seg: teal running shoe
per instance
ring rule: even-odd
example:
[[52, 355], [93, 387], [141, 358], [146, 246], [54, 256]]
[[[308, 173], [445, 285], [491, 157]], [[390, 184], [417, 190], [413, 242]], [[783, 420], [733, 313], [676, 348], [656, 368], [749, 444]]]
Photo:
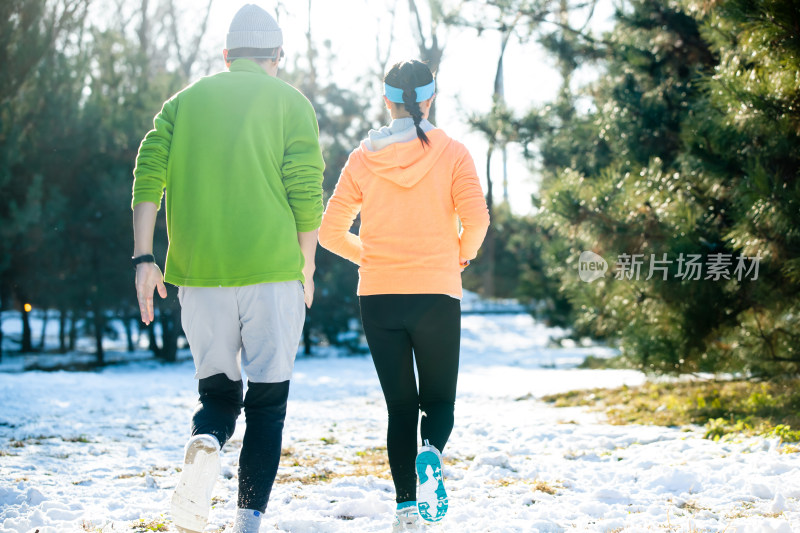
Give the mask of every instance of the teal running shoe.
[[423, 520], [430, 522], [437, 522], [443, 519], [448, 509], [448, 499], [443, 480], [443, 463], [441, 453], [425, 439], [425, 441], [416, 458], [416, 469], [419, 481], [418, 500], [418, 511]]
[[392, 533], [416, 532], [421, 531], [420, 519], [416, 504], [402, 509], [397, 509], [392, 528]]

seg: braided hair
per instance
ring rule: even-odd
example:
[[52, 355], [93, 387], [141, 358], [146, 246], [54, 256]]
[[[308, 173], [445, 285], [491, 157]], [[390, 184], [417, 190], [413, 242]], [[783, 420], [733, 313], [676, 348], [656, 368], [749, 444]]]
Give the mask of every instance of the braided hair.
[[428, 137], [419, 125], [422, 119], [422, 112], [418, 103], [415, 89], [429, 84], [433, 81], [433, 76], [428, 66], [417, 60], [400, 61], [393, 65], [384, 78], [384, 82], [389, 85], [403, 90], [403, 106], [413, 119], [417, 135], [423, 147], [430, 144]]

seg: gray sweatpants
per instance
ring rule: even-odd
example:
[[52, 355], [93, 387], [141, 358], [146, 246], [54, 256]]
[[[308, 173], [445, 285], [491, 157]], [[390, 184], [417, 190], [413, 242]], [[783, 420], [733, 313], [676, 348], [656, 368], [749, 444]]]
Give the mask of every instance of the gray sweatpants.
[[240, 287], [179, 287], [182, 326], [187, 337], [196, 368], [195, 379], [201, 379], [222, 373], [234, 381], [242, 380], [242, 366], [248, 379], [255, 383], [277, 383], [290, 380], [305, 318], [303, 287], [299, 281], [265, 283]]

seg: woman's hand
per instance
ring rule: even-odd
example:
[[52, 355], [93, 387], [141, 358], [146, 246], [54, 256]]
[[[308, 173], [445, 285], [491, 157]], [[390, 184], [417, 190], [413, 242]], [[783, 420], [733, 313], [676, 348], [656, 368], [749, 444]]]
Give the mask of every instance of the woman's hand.
[[313, 269], [309, 272], [304, 269], [305, 284], [303, 284], [304, 296], [304, 300], [306, 307], [310, 309], [312, 305], [314, 296], [314, 290]]

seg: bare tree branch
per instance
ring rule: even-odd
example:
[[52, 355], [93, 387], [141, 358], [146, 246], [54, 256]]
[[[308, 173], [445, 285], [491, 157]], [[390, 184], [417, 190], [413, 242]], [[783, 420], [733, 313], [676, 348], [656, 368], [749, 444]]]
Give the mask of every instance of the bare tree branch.
[[[11, 25], [9, 33], [1, 36], [0, 61], [9, 72], [14, 71], [14, 76], [4, 76], [0, 81], [0, 103], [13, 99], [27, 82], [36, 65], [53, 49], [58, 38], [68, 31], [71, 27], [82, 26], [91, 0], [65, 0], [46, 11], [47, 6], [43, 5], [36, 17], [16, 17], [16, 23]], [[13, 14], [19, 14], [13, 5], [4, 3], [0, 11], [0, 15], [10, 21]], [[36, 32], [31, 32], [32, 28], [42, 20], [46, 31], [43, 36]], [[15, 47], [9, 47], [13, 42], [17, 45], [17, 50], [23, 47], [27, 53], [8, 55]]]
[[[425, 62], [434, 74], [438, 74], [443, 54], [443, 45], [440, 46], [438, 36], [438, 24], [442, 15], [434, 16], [434, 10], [431, 4], [437, 0], [427, 0], [431, 9], [430, 34], [430, 39], [426, 39], [421, 16], [417, 5], [416, 0], [409, 0], [409, 9], [413, 17], [415, 35], [420, 54], [420, 59]], [[428, 120], [435, 123], [436, 104], [434, 100], [430, 110]]]
[[200, 44], [206, 33], [212, 5], [214, 0], [209, 0], [206, 9], [200, 28], [192, 43], [189, 55], [186, 60], [186, 61], [182, 66], [186, 77], [189, 78], [193, 67], [197, 59], [200, 48]]
[[178, 62], [182, 69], [185, 63], [182, 53], [183, 49], [180, 42], [177, 20], [177, 16], [175, 10], [174, 0], [166, 0], [166, 8], [169, 14], [171, 31], [175, 52]]
[[317, 88], [317, 74], [315, 66], [315, 58], [316, 54], [312, 38], [312, 0], [308, 0], [307, 9], [307, 14], [308, 20], [306, 36], [306, 53], [308, 64], [308, 74], [309, 72], [308, 86], [306, 89], [306, 95], [313, 103]]
[[179, 67], [184, 77], [188, 79], [191, 75], [192, 69], [197, 59], [200, 49], [200, 45], [204, 37], [207, 30], [213, 0], [208, 0], [204, 15], [198, 31], [190, 41], [188, 52], [181, 43], [180, 39], [179, 22], [174, 0], [165, 0], [165, 8], [167, 12], [169, 20], [170, 33], [172, 36], [172, 43], [175, 49], [175, 54], [178, 61]]
[[597, 0], [592, 0], [592, 1], [589, 7], [589, 13], [584, 23], [581, 27], [579, 31], [584, 32], [590, 23], [594, 15], [594, 12], [597, 5]]
[[150, 29], [149, 26], [149, 18], [147, 13], [149, 5], [149, 0], [141, 0], [141, 20], [140, 25], [137, 31], [137, 36], [139, 41], [140, 51], [144, 57], [147, 57], [150, 45], [149, 38]]
[[390, 28], [387, 45], [385, 50], [385, 54], [381, 57], [381, 46], [380, 31], [376, 35], [376, 58], [379, 68], [379, 76], [382, 76], [385, 72], [388, 66], [388, 62], [390, 58], [395, 36], [394, 27], [396, 16], [397, 4], [397, 0], [394, 0], [390, 9], [389, 8], [390, 22], [389, 26]]
[[423, 30], [422, 25], [421, 17], [418, 9], [415, 0], [409, 0], [409, 9], [414, 17], [416, 24], [415, 31], [415, 35], [420, 47], [421, 48], [425, 46], [425, 38]]
[[123, 16], [125, 3], [125, 0], [117, 0], [114, 2], [115, 6], [115, 10], [118, 15], [117, 20], [118, 27], [120, 34], [125, 35], [127, 34], [127, 29], [129, 25], [133, 19], [133, 13], [130, 17], [126, 18]]

